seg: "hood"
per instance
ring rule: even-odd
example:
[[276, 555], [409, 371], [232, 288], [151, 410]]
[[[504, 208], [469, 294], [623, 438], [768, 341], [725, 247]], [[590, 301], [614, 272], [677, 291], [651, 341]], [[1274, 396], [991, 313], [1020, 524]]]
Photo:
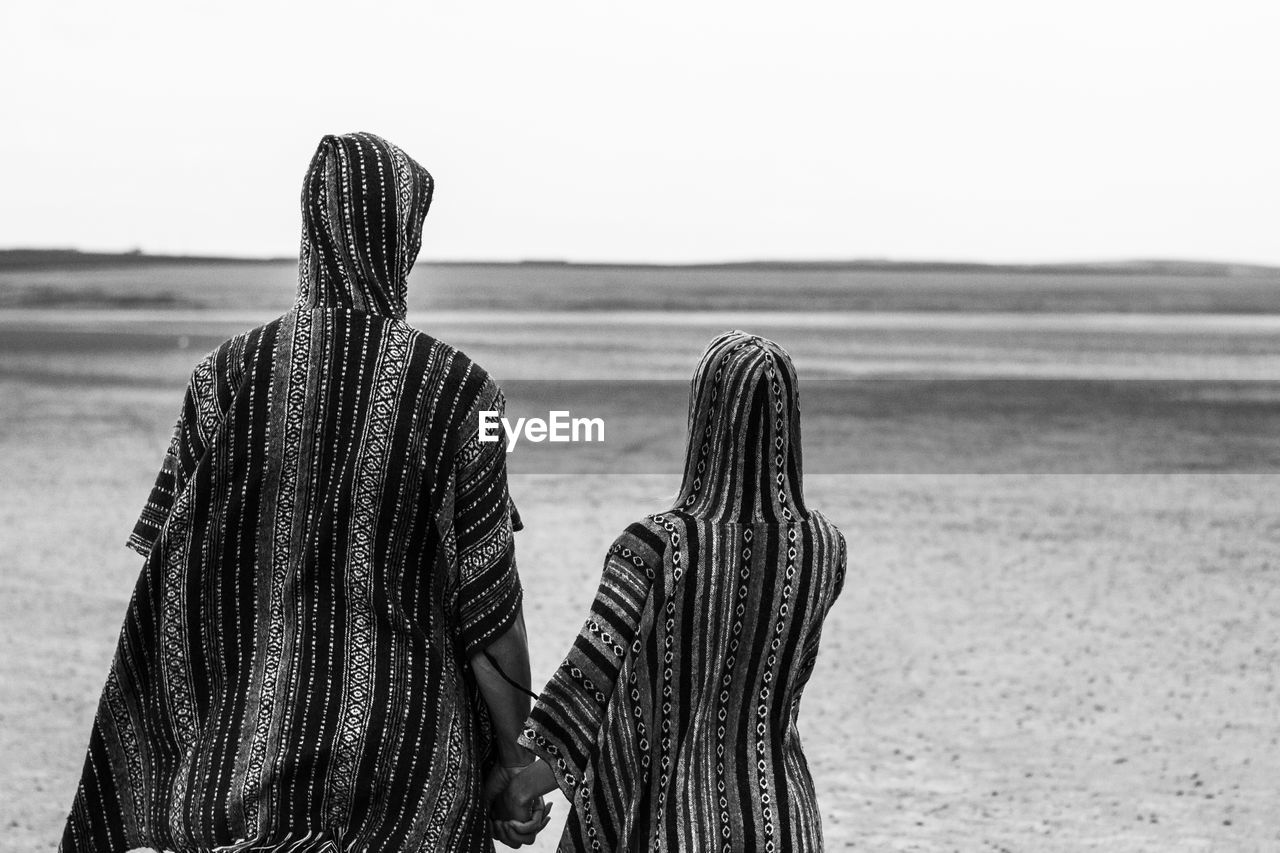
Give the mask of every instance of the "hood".
[[735, 329], [720, 335], [709, 344], [696, 370], [691, 387], [688, 440], [682, 485], [676, 509], [720, 522], [790, 522], [807, 517], [803, 500], [799, 403], [796, 374], [789, 355], [773, 341]]
[[406, 314], [407, 277], [420, 249], [423, 223], [432, 198], [433, 180], [428, 172], [396, 146], [374, 134], [362, 133], [326, 136], [320, 141], [305, 178], [301, 199], [303, 223], [296, 307], [300, 309], [344, 308], [401, 319]]

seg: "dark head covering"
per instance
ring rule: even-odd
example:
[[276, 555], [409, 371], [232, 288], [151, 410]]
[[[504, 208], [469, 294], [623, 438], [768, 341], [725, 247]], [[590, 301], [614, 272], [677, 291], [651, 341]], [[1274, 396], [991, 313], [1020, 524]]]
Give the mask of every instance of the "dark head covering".
[[300, 309], [345, 308], [402, 319], [406, 312], [407, 277], [420, 249], [423, 223], [432, 198], [433, 180], [429, 173], [397, 146], [373, 134], [363, 132], [322, 138], [311, 162], [302, 191], [303, 230], [300, 253], [297, 305]]
[[675, 509], [719, 521], [764, 521], [786, 522], [803, 519], [807, 513], [803, 502], [799, 404], [796, 374], [789, 355], [776, 342], [738, 330], [723, 333], [709, 344], [694, 375], [690, 398], [689, 431], [682, 487]]

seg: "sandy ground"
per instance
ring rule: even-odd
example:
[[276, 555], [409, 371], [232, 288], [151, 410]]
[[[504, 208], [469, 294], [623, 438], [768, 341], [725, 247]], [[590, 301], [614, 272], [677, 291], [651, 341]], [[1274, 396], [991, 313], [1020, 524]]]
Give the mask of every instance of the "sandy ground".
[[[825, 629], [820, 662], [802, 704], [801, 728], [822, 806], [828, 849], [952, 851], [1260, 851], [1280, 849], [1280, 695], [1280, 523], [1276, 515], [1280, 475], [1237, 467], [1223, 472], [815, 475], [805, 481], [810, 500], [845, 530], [850, 544], [850, 580]], [[93, 348], [45, 339], [44, 355], [32, 356], [32, 341], [0, 352], [0, 725], [0, 850], [53, 850], [72, 794], [93, 712], [139, 560], [120, 545], [149, 486], [177, 404], [181, 378], [202, 349]], [[649, 475], [515, 475], [512, 487], [528, 526], [519, 541], [536, 678], [541, 681], [559, 661], [594, 590], [604, 549], [626, 522], [657, 509], [677, 485], [673, 473]], [[664, 355], [674, 364], [699, 348], [697, 337]], [[513, 356], [472, 350], [487, 363], [518, 366]], [[536, 849], [554, 847], [554, 825]], [[637, 346], [661, 355], [661, 341]]]

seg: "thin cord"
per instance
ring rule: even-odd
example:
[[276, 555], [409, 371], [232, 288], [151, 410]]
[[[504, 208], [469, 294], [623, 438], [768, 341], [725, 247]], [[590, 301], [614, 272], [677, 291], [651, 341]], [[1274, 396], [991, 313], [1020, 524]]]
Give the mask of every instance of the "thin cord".
[[504, 671], [498, 662], [486, 649], [482, 652], [491, 665], [495, 668], [499, 676], [510, 685], [530, 697], [534, 700], [538, 700], [539, 696], [510, 678]]

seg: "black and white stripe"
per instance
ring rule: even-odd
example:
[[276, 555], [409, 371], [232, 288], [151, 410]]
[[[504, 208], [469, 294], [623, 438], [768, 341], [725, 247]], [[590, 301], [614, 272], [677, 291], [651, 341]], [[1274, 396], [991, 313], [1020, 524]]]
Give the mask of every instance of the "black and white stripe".
[[803, 501], [798, 392], [795, 373], [787, 353], [770, 341], [735, 330], [714, 339], [698, 367], [692, 386], [688, 443], [682, 488], [674, 509], [629, 526], [606, 555], [601, 582], [588, 621], [533, 710], [522, 740], [550, 764], [573, 809], [560, 844], [560, 850], [801, 851], [822, 849], [820, 814], [796, 728], [800, 696], [813, 667], [824, 618], [843, 586], [847, 551], [840, 531]]
[[404, 324], [405, 277], [416, 255], [433, 184], [428, 174], [398, 149], [369, 133], [323, 139], [308, 172], [303, 193], [304, 231], [297, 307], [279, 319], [229, 341], [199, 364], [192, 376], [170, 450], [129, 544], [145, 557], [93, 729], [84, 770], [62, 841], [62, 851], [122, 851], [138, 847], [201, 851], [491, 850], [480, 793], [489, 726], [465, 660], [513, 623], [522, 601], [511, 538], [517, 522], [507, 493], [504, 445], [479, 442], [477, 411], [504, 405], [497, 385], [464, 354]]

